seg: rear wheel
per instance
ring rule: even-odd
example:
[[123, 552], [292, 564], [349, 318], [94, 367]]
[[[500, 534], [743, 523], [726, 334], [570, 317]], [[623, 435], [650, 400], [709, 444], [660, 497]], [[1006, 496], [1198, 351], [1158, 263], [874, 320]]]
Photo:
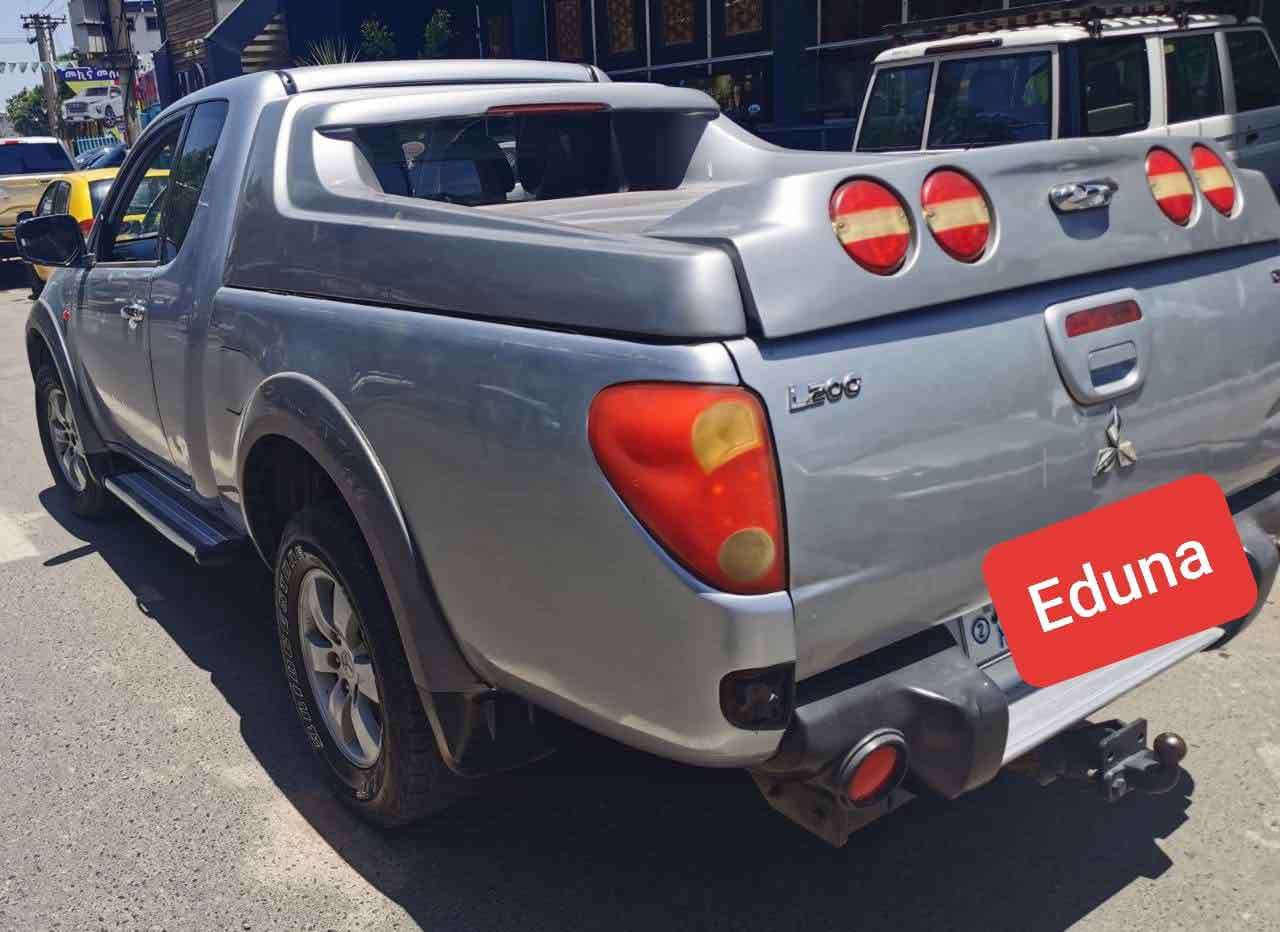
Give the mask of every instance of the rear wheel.
[[36, 408], [39, 434], [47, 462], [55, 482], [70, 499], [72, 511], [78, 515], [91, 518], [107, 515], [115, 511], [115, 500], [100, 483], [91, 470], [69, 397], [55, 368], [46, 362], [38, 370], [36, 376]]
[[363, 817], [387, 826], [405, 824], [442, 808], [462, 794], [466, 784], [446, 767], [416, 689], [387, 599], [364, 539], [348, 513], [338, 503], [322, 502], [307, 507], [292, 518], [284, 533], [277, 558], [275, 576], [278, 634], [287, 680], [303, 731], [340, 797]]

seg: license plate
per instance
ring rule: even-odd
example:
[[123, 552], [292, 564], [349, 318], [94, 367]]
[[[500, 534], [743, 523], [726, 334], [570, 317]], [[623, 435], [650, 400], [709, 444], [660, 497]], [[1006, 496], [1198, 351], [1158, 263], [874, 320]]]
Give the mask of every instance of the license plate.
[[1010, 653], [993, 606], [989, 604], [981, 608], [962, 615], [958, 621], [966, 653], [977, 665], [982, 666], [1001, 658]]

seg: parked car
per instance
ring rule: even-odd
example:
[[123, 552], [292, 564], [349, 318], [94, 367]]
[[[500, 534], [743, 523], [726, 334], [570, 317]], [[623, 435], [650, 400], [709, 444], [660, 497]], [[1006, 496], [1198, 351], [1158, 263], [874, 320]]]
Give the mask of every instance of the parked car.
[[907, 24], [900, 30], [923, 38], [879, 53], [865, 99], [854, 146], [856, 152], [940, 151], [1057, 138], [1126, 135], [1208, 137], [1239, 165], [1264, 171], [1274, 184], [1280, 183], [1280, 62], [1261, 20], [1230, 15], [1178, 14], [1090, 19], [1109, 4], [1065, 11], [1060, 4], [1043, 14], [1044, 24], [992, 29], [1002, 23], [1036, 21], [1020, 8]]
[[[555, 748], [556, 715], [643, 750], [696, 766], [748, 768], [772, 806], [833, 843], [924, 790], [953, 798], [989, 781], [1006, 765], [1094, 780], [1111, 796], [1172, 788], [1184, 744], [1173, 735], [1149, 744], [1144, 721], [1077, 726], [1117, 696], [1241, 630], [1265, 600], [1277, 568], [1280, 444], [1275, 200], [1262, 174], [1230, 166], [1215, 144], [1183, 138], [1064, 140], [893, 159], [775, 149], [736, 126], [701, 91], [611, 81], [588, 65], [490, 60], [304, 67], [242, 76], [187, 95], [149, 126], [129, 156], [87, 240], [73, 217], [28, 219], [19, 234], [28, 260], [57, 267], [25, 325], [41, 440], [55, 483], [77, 514], [94, 518], [123, 503], [203, 566], [253, 548], [274, 574], [273, 620], [301, 732], [343, 800], [381, 824], [406, 823]], [[994, 544], [1194, 472], [1222, 484], [1258, 581], [1259, 603], [1247, 617], [1038, 691], [1020, 681], [985, 594], [980, 561]], [[139, 184], [173, 157], [158, 224], [129, 227]], [[1050, 194], [1108, 178], [1083, 204]], [[1068, 339], [1063, 311], [1100, 311]], [[1122, 465], [1100, 471], [1098, 450], [1123, 444]], [[1176, 178], [1165, 160], [1216, 168]], [[1123, 299], [1141, 314], [1105, 312]]]
[[18, 137], [0, 139], [0, 259], [16, 256], [15, 231], [19, 214], [33, 211], [41, 194], [56, 176], [74, 170], [70, 156], [62, 143], [54, 137]]
[[116, 144], [102, 146], [88, 151], [75, 158], [75, 163], [78, 170], [119, 167], [123, 162], [128, 150], [128, 146], [124, 144]]
[[69, 123], [86, 122], [96, 120], [109, 127], [114, 126], [118, 117], [124, 113], [124, 103], [123, 92], [118, 84], [90, 86], [75, 96], [64, 101], [62, 105], [63, 119]]
[[[87, 237], [91, 231], [94, 221], [117, 174], [119, 168], [105, 168], [72, 172], [51, 182], [40, 198], [33, 216], [46, 216], [54, 214], [69, 214], [79, 223], [82, 233]], [[137, 230], [145, 230], [158, 222], [160, 204], [168, 180], [169, 170], [162, 168], [155, 168], [148, 172], [145, 181], [137, 187], [132, 203], [124, 217], [122, 231], [128, 233]], [[51, 270], [49, 267], [27, 263], [27, 270], [33, 293], [38, 296]]]

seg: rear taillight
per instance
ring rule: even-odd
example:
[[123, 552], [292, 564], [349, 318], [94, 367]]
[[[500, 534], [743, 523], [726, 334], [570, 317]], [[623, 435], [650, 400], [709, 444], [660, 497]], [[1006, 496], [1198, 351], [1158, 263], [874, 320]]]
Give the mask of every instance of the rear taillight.
[[900, 198], [884, 185], [865, 179], [856, 179], [841, 185], [832, 195], [829, 208], [833, 228], [846, 253], [865, 269], [877, 274], [888, 275], [898, 270], [905, 260], [911, 241], [911, 228], [906, 209]]
[[763, 409], [754, 395], [742, 388], [664, 383], [627, 383], [606, 388], [596, 396], [589, 411], [589, 442], [610, 484], [649, 532], [685, 567], [715, 588], [734, 593], [763, 593], [785, 588], [785, 564], [781, 506], [774, 453]]
[[1175, 223], [1186, 225], [1189, 221], [1193, 207], [1193, 189], [1190, 177], [1180, 161], [1170, 152], [1161, 148], [1152, 148], [1148, 154], [1146, 161], [1146, 174], [1153, 197], [1164, 214]]
[[922, 186], [921, 197], [925, 221], [938, 245], [953, 258], [966, 262], [974, 262], [982, 256], [989, 240], [991, 225], [991, 213], [984, 194], [974, 181], [960, 172], [944, 169], [931, 173]]
[[83, 234], [87, 237], [91, 232], [94, 222], [94, 218], [90, 218], [86, 219], [83, 219], [78, 223]]
[[1235, 186], [1232, 176], [1220, 158], [1210, 149], [1200, 144], [1192, 145], [1192, 167], [1200, 188], [1206, 199], [1217, 211], [1225, 216], [1230, 216], [1235, 206]]
[[1142, 319], [1142, 313], [1136, 302], [1129, 300], [1104, 305], [1074, 312], [1068, 315], [1064, 322], [1066, 337], [1076, 337], [1136, 321]]

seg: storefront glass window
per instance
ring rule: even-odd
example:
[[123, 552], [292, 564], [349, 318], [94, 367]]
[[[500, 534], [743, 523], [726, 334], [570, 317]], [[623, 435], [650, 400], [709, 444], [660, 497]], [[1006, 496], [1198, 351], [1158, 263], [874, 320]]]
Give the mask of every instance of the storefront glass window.
[[620, 54], [634, 52], [637, 46], [633, 0], [607, 0], [607, 16], [610, 54]]
[[553, 8], [557, 57], [562, 60], [571, 60], [585, 58], [583, 47], [582, 9], [579, 0], [555, 0]]
[[837, 42], [878, 35], [886, 25], [900, 22], [902, 10], [901, 0], [821, 0], [821, 42], [826, 43]]
[[912, 21], [959, 15], [1001, 9], [1003, 5], [1001, 0], [909, 0], [909, 19]]
[[664, 43], [668, 46], [692, 43], [695, 37], [695, 19], [694, 0], [662, 0], [662, 8], [664, 31]]
[[730, 37], [747, 35], [763, 31], [764, 24], [763, 0], [724, 0], [724, 12], [725, 34]]

